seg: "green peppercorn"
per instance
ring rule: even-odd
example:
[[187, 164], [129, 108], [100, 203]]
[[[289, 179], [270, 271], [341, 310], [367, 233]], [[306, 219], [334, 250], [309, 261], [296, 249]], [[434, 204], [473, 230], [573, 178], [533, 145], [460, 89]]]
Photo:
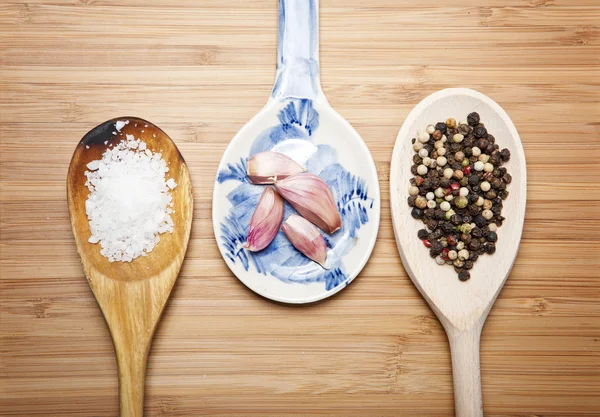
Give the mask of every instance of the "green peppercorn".
[[468, 205], [468, 201], [466, 197], [460, 196], [455, 199], [455, 203], [456, 207], [460, 208], [464, 208]]

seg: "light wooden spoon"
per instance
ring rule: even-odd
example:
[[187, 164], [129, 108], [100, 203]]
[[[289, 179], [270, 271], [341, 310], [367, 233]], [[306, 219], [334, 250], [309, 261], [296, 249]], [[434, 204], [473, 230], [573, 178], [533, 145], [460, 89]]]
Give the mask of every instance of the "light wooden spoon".
[[[70, 164], [67, 182], [68, 203], [73, 233], [86, 276], [109, 327], [116, 353], [119, 375], [120, 416], [134, 417], [143, 416], [145, 368], [152, 337], [163, 310], [177, 277], [184, 258], [191, 230], [193, 203], [190, 175], [184, 160], [173, 141], [160, 129], [149, 122], [137, 118], [126, 117], [107, 121], [86, 134], [77, 146]], [[87, 243], [91, 233], [85, 209], [88, 192], [85, 182], [86, 164], [93, 160], [99, 159], [108, 145], [120, 141], [127, 134], [142, 139], [153, 152], [160, 151], [170, 169], [167, 175], [176, 181], [177, 186], [172, 192], [175, 212], [171, 216], [174, 223], [173, 233], [160, 234], [160, 241], [148, 256], [138, 258], [131, 262], [110, 262], [100, 254], [100, 245]], [[114, 136], [116, 120], [130, 121]]]
[[[526, 166], [524, 152], [517, 130], [509, 117], [499, 105], [484, 95], [470, 89], [446, 89], [431, 95], [418, 104], [405, 121], [398, 135], [392, 157], [390, 180], [391, 207], [395, 236], [404, 267], [413, 282], [441, 322], [449, 338], [452, 358], [456, 416], [461, 417], [483, 416], [480, 374], [479, 353], [480, 334], [485, 320], [511, 269], [517, 254], [523, 228], [526, 200]], [[425, 226], [411, 217], [407, 201], [413, 153], [411, 139], [428, 125], [453, 117], [458, 121], [466, 120], [467, 114], [474, 111], [478, 112], [489, 133], [493, 134], [501, 148], [508, 148], [511, 152], [511, 160], [505, 165], [514, 179], [508, 187], [509, 194], [501, 213], [507, 218], [498, 230], [497, 250], [495, 254], [481, 256], [471, 271], [471, 279], [465, 282], [459, 281], [452, 267], [438, 265], [429, 255], [429, 251], [417, 237], [417, 231]]]

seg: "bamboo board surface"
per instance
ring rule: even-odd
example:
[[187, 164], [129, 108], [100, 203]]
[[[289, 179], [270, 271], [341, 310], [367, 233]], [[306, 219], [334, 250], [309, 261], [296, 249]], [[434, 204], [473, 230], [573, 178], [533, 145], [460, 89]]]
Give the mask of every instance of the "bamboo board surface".
[[600, 416], [600, 258], [600, 5], [597, 0], [459, 0], [445, 3], [431, 0], [320, 0], [321, 80], [331, 105], [356, 128], [370, 148], [377, 165], [382, 193], [380, 236], [369, 264], [355, 282], [332, 299], [307, 307], [291, 307], [269, 302], [249, 291], [231, 275], [220, 256], [212, 235], [210, 198], [217, 164], [229, 140], [266, 102], [275, 74], [277, 1], [85, 0], [32, 0], [26, 3], [0, 2], [0, 416], [116, 416], [118, 411], [116, 362], [106, 324], [83, 275], [69, 224], [65, 188], [67, 168], [75, 145], [90, 128], [114, 116], [135, 115], [154, 122], [175, 140], [191, 170], [195, 201], [193, 230], [187, 257], [154, 340], [147, 369], [146, 416], [189, 416], [210, 415], [453, 416], [453, 402], [449, 347], [442, 328], [404, 272], [394, 241], [389, 209], [389, 166], [394, 140], [405, 116], [422, 98], [441, 87], [472, 87], [495, 99], [511, 116], [523, 140], [529, 172], [527, 213], [522, 244], [516, 264], [484, 327], [480, 352], [485, 416]]

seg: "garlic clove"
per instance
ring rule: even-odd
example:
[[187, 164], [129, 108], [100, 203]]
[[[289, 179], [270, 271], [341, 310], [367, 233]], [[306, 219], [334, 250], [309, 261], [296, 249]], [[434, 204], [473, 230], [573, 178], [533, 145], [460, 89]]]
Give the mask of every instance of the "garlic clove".
[[290, 158], [278, 152], [267, 151], [256, 154], [249, 159], [247, 165], [247, 174], [251, 183], [256, 184], [273, 184], [276, 179], [283, 179], [289, 176], [305, 171], [300, 165]]
[[326, 183], [316, 175], [309, 173], [300, 173], [281, 180], [277, 179], [275, 186], [280, 195], [297, 210], [299, 214], [329, 234], [331, 234], [341, 228], [342, 224], [341, 218], [331, 191]]
[[275, 237], [283, 220], [284, 208], [284, 203], [282, 197], [271, 187], [266, 187], [261, 196], [257, 206], [250, 221], [247, 240], [243, 247], [250, 251], [259, 251], [267, 247]]
[[295, 214], [291, 214], [286, 220], [282, 226], [282, 231], [290, 241], [295, 248], [307, 257], [321, 265], [324, 269], [330, 269], [326, 263], [327, 253], [327, 249], [324, 238], [316, 227], [310, 222], [304, 218]]

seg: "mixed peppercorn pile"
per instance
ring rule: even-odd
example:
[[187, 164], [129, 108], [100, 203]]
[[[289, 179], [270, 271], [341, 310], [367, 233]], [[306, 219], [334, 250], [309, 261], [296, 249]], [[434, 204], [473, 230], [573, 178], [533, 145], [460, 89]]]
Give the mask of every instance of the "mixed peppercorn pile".
[[502, 164], [510, 159], [510, 150], [500, 149], [493, 135], [489, 134], [477, 112], [468, 114], [466, 123], [457, 124], [454, 118], [429, 126], [412, 139], [414, 154], [411, 172], [414, 176], [410, 181], [408, 204], [412, 208], [411, 216], [422, 221], [426, 227], [418, 231], [418, 236], [439, 265], [452, 264], [461, 282], [470, 279], [470, 270], [481, 254], [494, 254], [498, 238], [497, 229], [505, 220], [501, 213], [504, 201], [509, 195], [507, 187], [513, 179]]

